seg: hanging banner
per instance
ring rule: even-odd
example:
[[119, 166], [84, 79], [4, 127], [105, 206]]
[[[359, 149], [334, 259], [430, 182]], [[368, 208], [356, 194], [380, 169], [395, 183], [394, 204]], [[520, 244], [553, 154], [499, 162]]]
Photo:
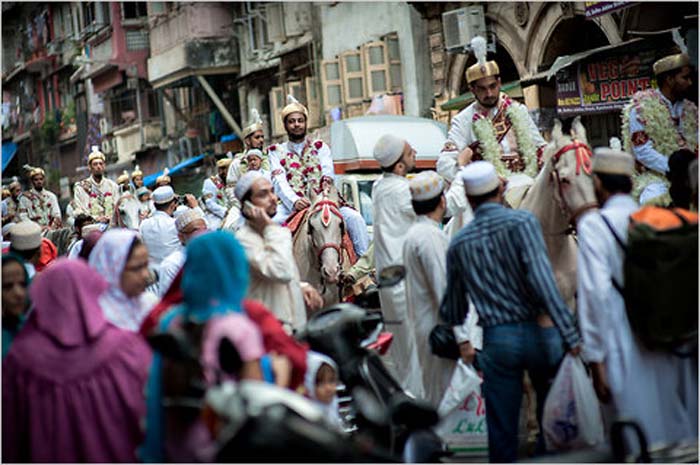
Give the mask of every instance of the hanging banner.
[[561, 115], [570, 115], [609, 112], [622, 109], [634, 93], [655, 86], [655, 79], [653, 73], [652, 66], [657, 57], [657, 51], [653, 49], [618, 52], [613, 54], [597, 55], [561, 70], [556, 74], [557, 96], [557, 112]]
[[586, 19], [591, 19], [597, 17], [632, 6], [638, 2], [632, 2], [614, 1], [610, 2], [604, 1], [596, 1], [594, 2], [585, 2], [585, 15]]

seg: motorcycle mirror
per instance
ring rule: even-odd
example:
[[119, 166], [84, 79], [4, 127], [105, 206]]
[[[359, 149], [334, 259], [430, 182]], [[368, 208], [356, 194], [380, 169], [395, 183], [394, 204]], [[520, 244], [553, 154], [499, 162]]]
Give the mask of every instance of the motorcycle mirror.
[[383, 288], [390, 287], [394, 286], [404, 279], [406, 272], [405, 267], [401, 265], [394, 265], [385, 268], [381, 270], [377, 277], [378, 285], [379, 288]]

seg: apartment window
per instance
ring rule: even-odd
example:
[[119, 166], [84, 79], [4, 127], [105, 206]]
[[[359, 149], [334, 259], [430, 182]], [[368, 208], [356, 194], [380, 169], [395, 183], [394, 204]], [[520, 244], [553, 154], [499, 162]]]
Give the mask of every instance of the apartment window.
[[383, 41], [366, 43], [362, 47], [362, 53], [364, 61], [364, 65], [366, 70], [367, 88], [369, 97], [387, 93], [389, 89], [389, 74], [388, 59], [386, 50], [386, 46]]
[[149, 39], [148, 32], [144, 29], [140, 29], [136, 30], [126, 30], [126, 40], [127, 50], [130, 51], [148, 49], [149, 47]]
[[285, 105], [285, 100], [284, 89], [281, 87], [273, 87], [269, 93], [270, 103], [271, 125], [272, 131], [272, 135], [276, 136], [284, 134], [284, 126], [281, 120], [280, 114]]
[[324, 60], [321, 64], [323, 89], [324, 109], [327, 110], [332, 108], [341, 106], [343, 102], [343, 82], [341, 78], [340, 64], [339, 60]]
[[251, 50], [258, 50], [266, 48], [270, 45], [270, 39], [269, 41], [266, 22], [256, 15], [251, 17], [249, 25], [251, 34], [249, 40], [251, 40]]
[[344, 97], [345, 103], [361, 103], [365, 94], [365, 80], [363, 62], [360, 50], [355, 50], [342, 53], [340, 56], [341, 68], [341, 73], [344, 85]]
[[303, 104], [307, 103], [306, 102], [306, 98], [304, 86], [301, 81], [291, 81], [286, 83], [286, 93], [291, 95]]
[[313, 77], [306, 77], [305, 80], [306, 102], [309, 113], [308, 124], [308, 128], [315, 128], [319, 126], [321, 112], [320, 109], [320, 99], [319, 99], [317, 86], [318, 86], [317, 78]]
[[63, 26], [63, 34], [64, 38], [68, 38], [72, 37], [74, 33], [73, 30], [73, 8], [69, 5], [64, 9], [63, 14], [64, 23]]
[[122, 15], [123, 19], [136, 19], [148, 16], [147, 15], [147, 2], [122, 2]]
[[402, 72], [400, 56], [399, 41], [397, 34], [390, 34], [383, 39], [386, 45], [387, 55], [389, 66], [389, 87], [392, 92], [401, 92], [402, 88]]

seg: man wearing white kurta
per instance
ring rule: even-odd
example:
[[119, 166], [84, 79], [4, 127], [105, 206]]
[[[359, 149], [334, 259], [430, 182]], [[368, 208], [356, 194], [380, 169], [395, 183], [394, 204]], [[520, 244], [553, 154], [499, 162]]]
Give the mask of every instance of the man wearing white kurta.
[[217, 175], [212, 176], [204, 180], [202, 190], [202, 197], [204, 201], [206, 213], [206, 220], [209, 228], [213, 230], [219, 229], [228, 211], [228, 202], [226, 192], [226, 178], [229, 167], [232, 161], [230, 158], [224, 158], [216, 161], [217, 171]]
[[578, 307], [580, 327], [583, 339], [583, 356], [591, 365], [595, 390], [602, 403], [604, 416], [607, 426], [616, 419], [631, 419], [639, 423], [650, 445], [692, 438], [697, 439], [697, 409], [693, 420], [680, 397], [679, 376], [673, 354], [663, 352], [651, 352], [645, 349], [634, 336], [626, 313], [624, 300], [613, 284], [613, 279], [624, 287], [623, 265], [624, 253], [618, 245], [610, 229], [611, 226], [622, 241], [626, 241], [630, 214], [638, 209], [638, 205], [629, 194], [632, 188], [631, 176], [634, 172], [634, 158], [627, 153], [610, 149], [597, 149], [593, 161], [594, 182], [598, 199], [602, 206], [601, 211], [585, 214], [578, 224], [579, 241], [578, 264]]
[[[626, 147], [645, 168], [659, 175], [656, 182], [650, 182], [643, 187], [639, 197], [640, 203], [656, 203], [657, 198], [663, 203], [663, 197], [668, 192], [665, 176], [669, 169], [668, 160], [674, 151], [684, 148], [697, 152], [697, 106], [684, 97], [692, 83], [689, 56], [684, 54], [677, 54], [662, 58], [653, 64], [653, 68], [660, 89], [649, 89], [635, 93], [630, 102], [623, 112], [629, 119], [628, 127], [623, 126], [623, 139]], [[663, 114], [654, 115], [652, 109], [655, 103], [657, 107], [659, 102], [664, 106], [670, 117], [662, 118]], [[662, 137], [666, 141], [662, 145]]]
[[[323, 177], [332, 182], [335, 178], [334, 168], [330, 148], [326, 143], [319, 139], [313, 140], [307, 137], [307, 126], [308, 110], [290, 95], [287, 104], [282, 111], [281, 118], [288, 136], [287, 142], [270, 146], [269, 151], [272, 179], [275, 192], [281, 201], [277, 214], [274, 219], [277, 223], [282, 223], [295, 211], [300, 211], [310, 206], [309, 189], [320, 191]], [[339, 207], [357, 256], [363, 256], [369, 245], [369, 238], [366, 224], [360, 213], [347, 206]]]
[[448, 185], [445, 193], [446, 201], [446, 216], [451, 217], [444, 230], [448, 237], [451, 238], [464, 226], [470, 222], [474, 217], [472, 209], [468, 202], [461, 177], [459, 174], [461, 169], [467, 162], [464, 152], [458, 155], [456, 151], [454, 152], [442, 152], [436, 165], [436, 170], [438, 174], [444, 178]]
[[446, 256], [450, 238], [439, 228], [446, 209], [446, 200], [443, 194], [444, 182], [435, 171], [427, 171], [417, 174], [409, 183], [413, 208], [417, 216], [415, 223], [408, 230], [403, 248], [403, 262], [406, 269], [405, 283], [407, 306], [407, 320], [414, 337], [421, 376], [420, 388], [413, 394], [426, 400], [437, 408], [450, 381], [455, 365], [454, 361], [432, 355], [430, 350], [429, 339], [430, 333], [436, 324], [440, 323], [438, 313], [440, 304], [446, 285]]
[[[385, 268], [392, 265], [403, 265], [403, 248], [409, 228], [416, 222], [416, 216], [412, 206], [409, 185], [406, 175], [415, 168], [415, 151], [406, 141], [388, 134], [381, 137], [374, 147], [374, 156], [385, 173], [373, 183], [372, 194], [374, 224], [375, 264], [378, 275]], [[389, 351], [396, 376], [410, 392], [420, 391], [421, 381], [419, 372], [416, 368], [418, 362], [411, 322], [407, 316], [405, 284], [404, 280], [399, 285], [379, 290], [381, 308], [385, 319], [401, 322], [392, 328], [396, 339]]]
[[119, 186], [113, 181], [104, 177], [105, 167], [105, 158], [104, 154], [98, 151], [95, 145], [92, 152], [88, 155], [88, 167], [92, 176], [78, 182], [74, 186], [74, 200], [76, 207], [73, 213], [76, 216], [81, 213], [92, 216], [96, 222], [107, 224], [109, 223], [120, 194]]
[[[278, 225], [272, 221], [277, 208], [277, 198], [272, 185], [264, 175], [258, 171], [250, 171], [239, 180], [235, 189], [236, 196], [243, 207], [243, 213], [246, 220], [242, 227], [236, 232], [236, 236], [244, 248], [249, 262], [251, 278], [247, 298], [261, 301], [280, 321], [293, 328], [301, 328], [307, 321], [304, 297], [302, 291], [299, 272], [294, 258], [291, 233], [289, 229]], [[245, 207], [247, 200], [253, 207]]]
[[177, 199], [173, 190], [170, 186], [160, 186], [153, 193], [153, 199], [155, 207], [155, 211], [152, 216], [143, 220], [140, 225], [140, 233], [148, 250], [149, 256], [149, 266], [153, 269], [158, 269], [163, 259], [172, 253], [182, 248], [178, 236], [175, 224], [175, 220], [172, 215], [178, 205]]

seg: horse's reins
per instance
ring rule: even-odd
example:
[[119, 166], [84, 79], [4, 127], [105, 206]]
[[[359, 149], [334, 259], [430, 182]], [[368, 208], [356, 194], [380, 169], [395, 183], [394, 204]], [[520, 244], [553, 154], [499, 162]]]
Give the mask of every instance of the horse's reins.
[[[592, 151], [588, 145], [573, 138], [572, 143], [568, 144], [557, 151], [552, 157], [553, 165], [557, 163], [563, 154], [575, 148], [576, 162], [576, 176], [580, 175], [582, 170], [585, 174], [592, 175]], [[586, 203], [573, 211], [566, 203], [561, 182], [558, 171], [554, 166], [553, 171], [556, 177], [559, 196], [562, 209], [569, 213], [569, 226], [564, 232], [564, 234], [572, 234], [575, 230], [576, 221], [583, 213], [589, 210], [598, 208], [598, 203]]]

